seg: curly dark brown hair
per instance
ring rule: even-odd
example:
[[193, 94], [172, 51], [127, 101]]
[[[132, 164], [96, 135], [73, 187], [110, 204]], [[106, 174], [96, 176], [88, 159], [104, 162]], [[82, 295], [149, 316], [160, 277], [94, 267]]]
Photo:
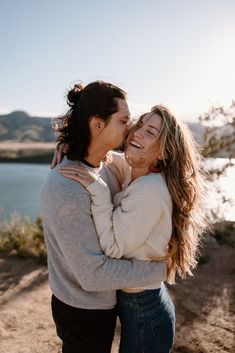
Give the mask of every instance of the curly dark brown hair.
[[58, 129], [59, 135], [57, 142], [59, 144], [65, 143], [67, 146], [67, 150], [66, 155], [69, 160], [83, 160], [87, 155], [88, 148], [90, 144], [91, 140], [90, 128], [89, 124], [91, 116], [97, 116], [105, 121], [105, 125], [109, 122], [110, 116], [118, 111], [116, 98], [126, 99], [126, 93], [121, 89], [113, 84], [102, 81], [95, 81], [85, 86], [81, 83], [75, 84], [73, 88], [67, 92], [67, 102], [69, 109], [63, 117], [63, 128]]

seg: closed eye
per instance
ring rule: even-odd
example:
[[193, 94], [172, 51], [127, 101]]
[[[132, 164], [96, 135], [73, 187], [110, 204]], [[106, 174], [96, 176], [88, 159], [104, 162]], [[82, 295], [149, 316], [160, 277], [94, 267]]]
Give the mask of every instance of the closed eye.
[[151, 131], [148, 130], [148, 133], [153, 136], [155, 137], [155, 134]]

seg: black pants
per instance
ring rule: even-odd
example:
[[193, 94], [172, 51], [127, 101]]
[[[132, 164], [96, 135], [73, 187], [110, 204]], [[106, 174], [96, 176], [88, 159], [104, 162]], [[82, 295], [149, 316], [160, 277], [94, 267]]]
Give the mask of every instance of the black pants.
[[51, 304], [52, 306], [52, 313], [58, 335], [62, 341], [62, 353], [110, 353], [115, 329], [117, 314], [116, 308], [108, 310], [93, 310], [74, 308], [62, 302], [53, 295], [52, 296]]

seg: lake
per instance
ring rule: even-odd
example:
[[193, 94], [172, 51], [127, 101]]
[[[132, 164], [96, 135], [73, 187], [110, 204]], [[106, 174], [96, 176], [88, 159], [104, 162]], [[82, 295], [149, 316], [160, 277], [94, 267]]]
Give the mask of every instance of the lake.
[[40, 215], [40, 192], [42, 185], [50, 170], [49, 165], [10, 163], [0, 163], [0, 218], [2, 219], [9, 218], [12, 213], [16, 212], [23, 216], [27, 216], [34, 220]]
[[[23, 216], [27, 216], [34, 220], [40, 215], [40, 192], [42, 185], [50, 170], [49, 165], [28, 164], [14, 163], [0, 163], [0, 219], [5, 219], [10, 217], [12, 213], [16, 212]], [[235, 167], [227, 169], [226, 176], [221, 177], [219, 184], [225, 191], [225, 195], [235, 201]], [[225, 215], [227, 220], [235, 220], [235, 204], [231, 205], [227, 205]], [[214, 205], [216, 208], [216, 202], [219, 203], [219, 210], [222, 211], [222, 204], [217, 193], [211, 192], [211, 197], [208, 202], [209, 205]], [[223, 159], [216, 159], [213, 163], [217, 165], [222, 165], [225, 160]]]

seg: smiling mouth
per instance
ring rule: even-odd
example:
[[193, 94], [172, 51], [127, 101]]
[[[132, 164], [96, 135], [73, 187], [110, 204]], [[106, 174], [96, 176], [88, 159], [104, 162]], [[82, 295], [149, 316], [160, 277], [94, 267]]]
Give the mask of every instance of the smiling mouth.
[[134, 141], [131, 141], [130, 144], [135, 147], [139, 149], [143, 149], [143, 147], [141, 145]]

